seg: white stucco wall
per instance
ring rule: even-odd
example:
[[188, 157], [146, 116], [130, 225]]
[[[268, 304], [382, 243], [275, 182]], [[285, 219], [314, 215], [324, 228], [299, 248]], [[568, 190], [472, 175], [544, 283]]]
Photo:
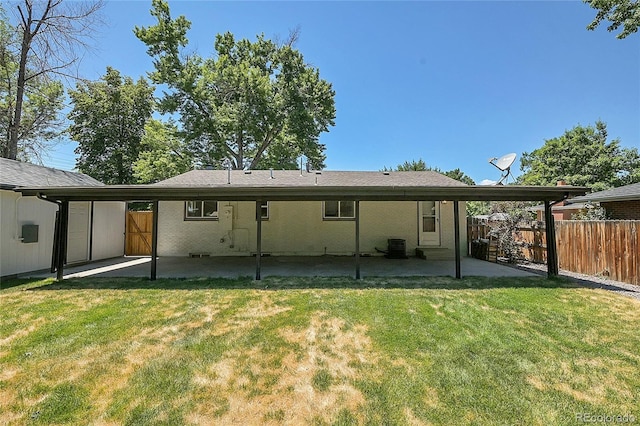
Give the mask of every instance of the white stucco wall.
[[[163, 256], [186, 256], [190, 253], [205, 252], [214, 255], [248, 255], [256, 250], [255, 202], [219, 202], [219, 221], [184, 221], [184, 202], [159, 202], [159, 216], [158, 255]], [[269, 202], [269, 219], [262, 222], [262, 251], [276, 255], [320, 255], [324, 254], [351, 255], [355, 248], [355, 220], [336, 221], [322, 220], [322, 202]], [[375, 248], [386, 249], [388, 238], [406, 239], [407, 253], [412, 254], [418, 244], [418, 207], [416, 202], [364, 202], [360, 202], [360, 248], [362, 254], [377, 254]], [[453, 202], [441, 205], [441, 247], [454, 249], [453, 223]], [[461, 253], [466, 253], [465, 204], [460, 202]]]

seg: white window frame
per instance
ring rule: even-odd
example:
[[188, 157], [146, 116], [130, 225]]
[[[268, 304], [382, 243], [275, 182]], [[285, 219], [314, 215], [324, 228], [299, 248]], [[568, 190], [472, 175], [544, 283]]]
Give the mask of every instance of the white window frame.
[[[270, 211], [269, 210], [269, 202], [267, 201], [262, 201], [261, 204], [261, 220], [269, 220]], [[266, 215], [262, 213], [266, 211]]]
[[[184, 208], [184, 221], [215, 221], [219, 220], [219, 203], [215, 200], [189, 200], [185, 201]], [[204, 216], [204, 203], [215, 203], [216, 205], [214, 215], [208, 216]], [[196, 216], [189, 216], [188, 213], [189, 207], [189, 203], [198, 203], [199, 207], [198, 208], [200, 215]]]
[[[322, 202], [322, 214], [323, 220], [328, 221], [353, 220], [355, 220], [355, 201], [326, 200]], [[326, 216], [326, 202], [338, 202], [338, 216]], [[352, 203], [353, 209], [352, 207], [353, 216], [342, 216], [342, 203]]]

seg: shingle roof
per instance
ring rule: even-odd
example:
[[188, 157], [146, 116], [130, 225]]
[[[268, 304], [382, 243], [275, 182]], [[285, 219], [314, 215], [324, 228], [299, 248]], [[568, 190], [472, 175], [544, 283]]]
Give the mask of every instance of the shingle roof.
[[[355, 187], [434, 186], [466, 186], [466, 184], [433, 171], [385, 172], [357, 171], [343, 171], [301, 172], [297, 170], [255, 170], [248, 172], [240, 170], [231, 170], [230, 186], [255, 187], [299, 187], [310, 186], [333, 187]], [[229, 186], [229, 176], [227, 170], [193, 170], [178, 176], [156, 183], [155, 186], [180, 186], [191, 187], [195, 186], [204, 187]]]
[[[552, 205], [552, 211], [557, 211], [572, 210], [583, 209], [587, 208], [587, 203], [577, 202], [575, 203], [571, 202], [575, 199], [570, 199], [572, 200], [568, 200], [566, 205]], [[532, 212], [539, 211], [544, 211], [545, 209], [544, 205], [537, 205], [535, 206], [529, 207], [525, 210]]]
[[592, 201], [603, 202], [610, 201], [617, 201], [640, 200], [640, 183], [636, 183], [603, 191], [596, 192], [571, 199], [570, 202], [583, 202]]
[[104, 184], [91, 177], [81, 173], [71, 172], [8, 159], [4, 158], [0, 158], [0, 184], [3, 188], [28, 187], [52, 187], [75, 186], [103, 186]]

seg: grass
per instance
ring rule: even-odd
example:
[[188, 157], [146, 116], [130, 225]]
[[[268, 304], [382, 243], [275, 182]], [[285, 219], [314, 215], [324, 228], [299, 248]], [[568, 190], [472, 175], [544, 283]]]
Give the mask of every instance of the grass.
[[575, 424], [578, 414], [640, 416], [640, 302], [604, 291], [576, 288], [566, 281], [537, 278], [469, 278], [458, 280], [444, 278], [368, 279], [359, 282], [346, 278], [319, 279], [287, 278], [220, 280], [73, 279], [62, 283], [26, 280], [1, 284], [0, 300], [0, 424], [314, 424], [318, 425], [383, 424]]

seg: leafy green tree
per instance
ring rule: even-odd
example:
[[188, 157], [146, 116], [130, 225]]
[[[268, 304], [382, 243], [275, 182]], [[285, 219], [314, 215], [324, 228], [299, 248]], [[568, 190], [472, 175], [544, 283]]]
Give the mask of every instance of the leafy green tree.
[[[431, 167], [428, 167], [424, 161], [420, 158], [421, 159], [417, 160], [406, 161], [403, 163], [398, 165], [395, 169], [397, 171], [422, 171], [435, 170]], [[386, 171], [386, 167], [383, 169]], [[390, 171], [394, 169], [390, 169]]]
[[[406, 161], [395, 168], [396, 171], [435, 171], [451, 178], [469, 185], [475, 185], [475, 181], [458, 168], [448, 171], [442, 171], [441, 168], [428, 166], [422, 159], [416, 160]], [[468, 201], [466, 204], [466, 208], [467, 216], [472, 216], [489, 213], [490, 208], [489, 202], [483, 201]], [[384, 167], [382, 171], [393, 171], [393, 168]]]
[[640, 182], [640, 158], [637, 148], [622, 148], [618, 139], [607, 142], [607, 131], [605, 123], [598, 121], [595, 126], [577, 126], [567, 131], [562, 136], [547, 140], [542, 147], [529, 153], [523, 153], [521, 160], [521, 169], [523, 173], [518, 179], [518, 183], [528, 185], [556, 185], [557, 181], [564, 180], [569, 184], [590, 187], [595, 191], [603, 190], [636, 182]]
[[70, 70], [82, 57], [80, 50], [88, 48], [86, 42], [99, 21], [98, 12], [104, 4], [102, 0], [87, 2], [64, 2], [60, 0], [21, 0], [10, 4], [15, 7], [17, 24], [13, 25], [2, 14], [0, 49], [0, 70], [2, 81], [0, 89], [2, 100], [2, 117], [3, 123], [2, 156], [11, 159], [38, 156], [49, 140], [57, 134], [58, 114], [62, 107], [62, 85], [54, 79], [62, 77], [72, 77]]
[[605, 220], [609, 219], [607, 212], [604, 208], [591, 202], [587, 202], [584, 207], [576, 213], [571, 216], [571, 220]]
[[607, 28], [609, 32], [615, 31], [622, 26], [622, 30], [616, 37], [619, 39], [623, 39], [633, 33], [637, 32], [640, 25], [640, 2], [637, 0], [582, 0], [597, 11], [595, 18], [587, 27], [588, 30], [593, 30], [598, 27], [603, 20], [611, 22]]
[[138, 183], [154, 183], [186, 172], [193, 169], [194, 162], [190, 152], [186, 150], [175, 124], [171, 122], [165, 123], [151, 118], [146, 124], [144, 134], [141, 140], [141, 150], [137, 160], [133, 165], [134, 175]]
[[77, 166], [80, 171], [108, 184], [129, 184], [135, 182], [133, 165], [138, 159], [145, 123], [150, 119], [154, 104], [153, 89], [142, 77], [136, 83], [129, 77], [122, 77], [117, 70], [108, 67], [105, 75], [99, 81], [78, 83], [75, 90], [70, 90], [69, 93], [73, 106], [68, 116], [72, 123], [68, 130], [71, 138], [79, 144], [75, 151], [78, 155]]
[[488, 201], [466, 201], [466, 213], [468, 217], [471, 217], [480, 215], [484, 215], [489, 213], [491, 209], [491, 203]]
[[405, 161], [404, 163], [397, 165], [395, 169], [384, 167], [382, 171], [434, 171], [469, 185], [475, 185], [473, 179], [468, 176], [458, 168], [448, 171], [442, 171], [441, 168], [428, 166], [422, 159], [417, 160]]
[[253, 42], [246, 39], [238, 40], [229, 32], [217, 35], [214, 43], [215, 55], [206, 59], [197, 54], [181, 55], [188, 42], [186, 34], [191, 24], [183, 15], [172, 20], [167, 2], [163, 0], [153, 0], [151, 14], [158, 20], [155, 26], [134, 28], [136, 36], [148, 46], [148, 54], [154, 58], [155, 71], [149, 74], [153, 82], [167, 85], [169, 91], [160, 103], [161, 112], [179, 112], [182, 129], [188, 137], [187, 142], [197, 161], [203, 164], [217, 164], [227, 157], [236, 169], [272, 166], [296, 168], [296, 157], [305, 155], [313, 168], [323, 168], [325, 158], [323, 145], [318, 143], [319, 135], [334, 125], [335, 114], [334, 93], [331, 84], [320, 78], [319, 70], [305, 63], [302, 54], [293, 48], [293, 40], [281, 45], [266, 39], [261, 35]]
[[475, 181], [471, 178], [468, 176], [458, 168], [452, 170], [444, 172], [439, 172], [451, 178], [459, 181], [464, 183], [468, 185], [475, 185]]
[[[23, 79], [22, 90], [18, 90], [20, 64], [18, 32], [11, 26], [0, 5], [0, 131], [2, 135], [0, 139], [0, 156], [7, 158], [26, 160], [41, 160], [41, 156], [54, 141], [60, 133], [62, 124], [59, 115], [63, 107], [64, 89], [60, 82], [48, 79], [45, 75], [37, 74], [25, 64], [25, 74], [29, 77]], [[22, 98], [20, 105], [20, 119], [19, 126], [15, 126], [17, 98], [20, 91]]]

